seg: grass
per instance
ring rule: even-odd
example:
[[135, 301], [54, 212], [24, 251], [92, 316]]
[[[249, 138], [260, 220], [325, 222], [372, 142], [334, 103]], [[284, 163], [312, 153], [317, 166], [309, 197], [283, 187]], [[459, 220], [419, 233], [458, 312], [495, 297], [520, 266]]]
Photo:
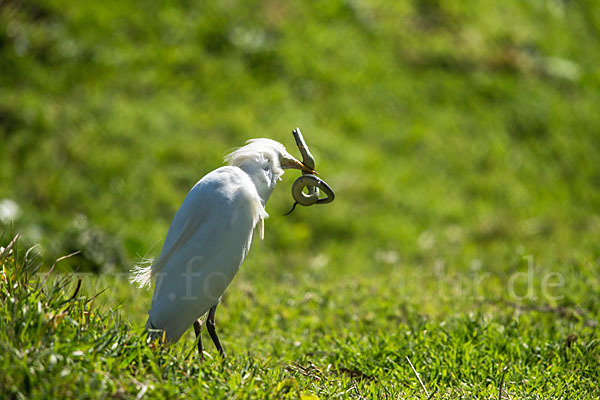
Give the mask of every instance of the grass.
[[[599, 189], [600, 13], [593, 1], [564, 2], [555, 0], [450, 3], [441, 1], [382, 2], [335, 1], [287, 3], [260, 1], [185, 4], [173, 1], [152, 5], [129, 2], [80, 3], [56, 0], [0, 1], [0, 223], [4, 248], [20, 233], [19, 242], [3, 252], [1, 339], [2, 393], [11, 398], [48, 397], [282, 397], [427, 398], [408, 357], [432, 398], [498, 398], [499, 387], [511, 398], [597, 398], [598, 362], [600, 193]], [[220, 307], [216, 322], [229, 357], [221, 362], [211, 347], [203, 365], [192, 352], [193, 333], [171, 348], [153, 350], [145, 344], [142, 328], [152, 293], [131, 288], [125, 275], [135, 260], [158, 253], [169, 223], [188, 190], [203, 174], [219, 165], [225, 152], [253, 137], [272, 137], [295, 151], [290, 130], [299, 125], [317, 160], [317, 171], [337, 191], [334, 204], [298, 209], [289, 217], [281, 216], [292, 205], [289, 189], [296, 176], [287, 173], [269, 201], [264, 243], [253, 248]], [[81, 253], [58, 262], [47, 280], [39, 282], [58, 257], [77, 251]], [[72, 299], [79, 276], [82, 286]]]
[[[446, 316], [441, 320], [421, 313], [418, 301], [398, 300], [397, 285], [390, 286], [388, 282], [362, 278], [318, 285], [313, 282], [284, 282], [267, 290], [255, 290], [248, 281], [237, 282], [238, 289], [225, 298], [219, 321], [219, 329], [229, 351], [228, 359], [222, 360], [211, 346], [203, 363], [199, 361], [191, 334], [180, 344], [165, 348], [146, 345], [143, 331], [123, 318], [124, 308], [116, 312], [100, 305], [100, 298], [84, 293], [85, 286], [72, 275], [36, 274], [40, 269], [39, 259], [14, 251], [17, 247], [2, 251], [2, 309], [1, 332], [3, 376], [0, 380], [4, 394], [10, 398], [80, 397], [83, 392], [86, 397], [200, 397], [233, 398], [241, 397], [320, 398], [344, 397], [371, 398], [426, 397], [425, 389], [435, 398], [495, 398], [503, 378], [502, 392], [511, 398], [583, 398], [596, 392], [599, 368], [597, 323], [574, 311], [562, 314], [556, 310], [530, 310], [518, 312], [514, 307], [504, 304], [483, 305], [479, 310]], [[408, 359], [422, 378], [424, 387], [420, 386]], [[113, 292], [108, 297], [120, 296]]]

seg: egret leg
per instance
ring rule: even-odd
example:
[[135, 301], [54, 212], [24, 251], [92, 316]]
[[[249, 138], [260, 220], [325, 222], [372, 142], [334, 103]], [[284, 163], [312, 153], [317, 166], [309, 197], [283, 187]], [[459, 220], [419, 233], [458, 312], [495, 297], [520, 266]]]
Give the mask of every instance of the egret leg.
[[202, 347], [201, 333], [202, 321], [199, 317], [199, 319], [195, 321], [193, 325], [197, 341], [197, 347], [201, 358], [203, 358], [203, 345]]
[[215, 315], [216, 309], [218, 304], [212, 307], [209, 312], [206, 323], [207, 329], [211, 338], [222, 357], [225, 357], [225, 353], [217, 335], [215, 328]]

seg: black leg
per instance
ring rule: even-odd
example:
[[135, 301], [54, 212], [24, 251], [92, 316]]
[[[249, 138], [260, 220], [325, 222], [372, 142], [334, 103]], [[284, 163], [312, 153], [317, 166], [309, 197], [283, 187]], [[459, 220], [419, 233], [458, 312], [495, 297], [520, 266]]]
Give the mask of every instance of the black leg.
[[216, 309], [218, 304], [210, 309], [206, 323], [207, 329], [211, 338], [222, 357], [225, 357], [225, 353], [221, 345], [215, 329], [215, 315]]
[[195, 321], [193, 325], [196, 336], [197, 342], [197, 346], [201, 359], [203, 358], [203, 348], [202, 344], [201, 335], [202, 319], [197, 319], [199, 320]]

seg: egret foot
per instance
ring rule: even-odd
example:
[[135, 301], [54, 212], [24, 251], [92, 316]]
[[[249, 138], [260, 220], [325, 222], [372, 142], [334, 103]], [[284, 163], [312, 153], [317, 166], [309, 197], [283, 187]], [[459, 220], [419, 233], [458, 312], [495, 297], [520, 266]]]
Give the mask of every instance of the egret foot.
[[207, 329], [211, 338], [215, 345], [217, 349], [223, 358], [225, 357], [225, 353], [221, 345], [215, 329], [215, 315], [216, 309], [218, 304], [212, 307], [209, 312], [206, 323]]
[[193, 325], [196, 336], [197, 342], [197, 346], [200, 356], [201, 360], [202, 359], [204, 358], [203, 353], [203, 349], [201, 335], [201, 333], [202, 321], [200, 317], [199, 319], [195, 321]]

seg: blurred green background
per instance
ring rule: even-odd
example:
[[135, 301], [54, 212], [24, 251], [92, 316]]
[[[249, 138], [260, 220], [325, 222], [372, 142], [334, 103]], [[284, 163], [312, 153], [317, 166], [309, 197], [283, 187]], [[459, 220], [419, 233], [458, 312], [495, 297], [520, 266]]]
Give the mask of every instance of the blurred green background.
[[40, 243], [48, 260], [79, 249], [83, 253], [69, 262], [78, 269], [97, 271], [125, 270], [142, 255], [157, 255], [171, 219], [190, 187], [205, 173], [221, 164], [224, 153], [253, 137], [268, 137], [283, 142], [293, 154], [297, 154], [290, 130], [299, 125], [316, 156], [318, 169], [339, 195], [334, 204], [297, 210], [291, 217], [281, 217], [292, 201], [289, 190], [295, 176], [288, 172], [268, 204], [265, 246], [251, 257], [257, 265], [276, 258], [283, 266], [302, 264], [304, 255], [320, 256], [337, 271], [386, 271], [401, 264], [431, 264], [437, 259], [466, 268], [475, 258], [487, 267], [511, 269], [525, 251], [553, 266], [596, 261], [599, 257], [600, 163], [600, 10], [596, 2], [547, 0], [454, 2], [438, 0], [397, 2], [340, 0], [311, 2], [248, 1], [198, 2], [124, 2], [2, 1], [0, 17], [0, 188], [4, 242], [17, 230], [30, 244]]

